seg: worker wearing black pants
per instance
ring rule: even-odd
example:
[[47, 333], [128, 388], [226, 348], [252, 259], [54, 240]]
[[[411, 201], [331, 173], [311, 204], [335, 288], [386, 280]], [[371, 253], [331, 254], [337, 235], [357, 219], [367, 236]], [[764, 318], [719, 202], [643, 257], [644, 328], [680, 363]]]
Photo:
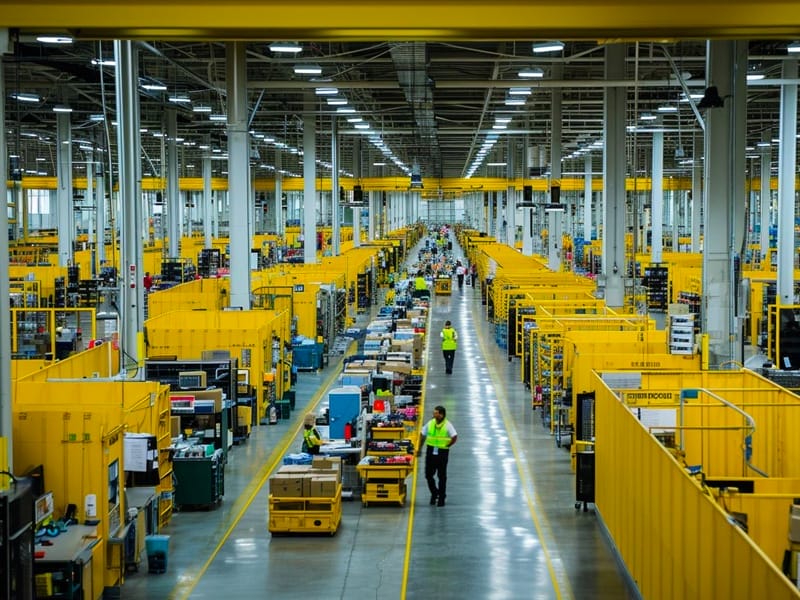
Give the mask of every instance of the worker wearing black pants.
[[457, 349], [457, 332], [452, 328], [450, 320], [446, 321], [443, 329], [440, 333], [443, 355], [445, 362], [445, 374], [452, 374], [453, 363], [456, 349]]
[[[454, 427], [446, 418], [446, 409], [442, 406], [435, 406], [433, 413], [433, 417], [421, 430], [421, 444], [416, 456], [421, 455], [421, 448], [426, 447], [425, 477], [431, 494], [430, 505], [445, 506], [447, 475], [447, 468], [449, 457], [449, 450], [457, 440], [457, 433]], [[436, 479], [438, 475], [438, 486]]]

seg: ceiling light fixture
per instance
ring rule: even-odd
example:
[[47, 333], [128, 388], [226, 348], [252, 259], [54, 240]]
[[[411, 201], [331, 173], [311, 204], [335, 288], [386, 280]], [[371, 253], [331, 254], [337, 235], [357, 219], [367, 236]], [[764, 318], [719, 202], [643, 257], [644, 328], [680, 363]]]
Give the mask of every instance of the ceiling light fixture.
[[318, 75], [322, 73], [322, 69], [321, 66], [313, 64], [301, 64], [294, 66], [293, 70], [295, 74], [299, 74]]
[[344, 114], [351, 114], [356, 112], [354, 107], [346, 106], [338, 106], [337, 109], [337, 113]]
[[526, 96], [531, 94], [531, 88], [527, 87], [513, 87], [509, 89], [508, 94], [514, 96]]
[[326, 98], [327, 104], [331, 106], [342, 106], [347, 105], [348, 102], [346, 98], [341, 96], [335, 96]]
[[657, 116], [650, 113], [642, 113], [639, 118], [640, 120], [645, 121], [651, 121], [656, 120]]
[[315, 89], [315, 94], [323, 96], [333, 96], [337, 95], [339, 91], [338, 88], [332, 87], [321, 87]]
[[58, 35], [51, 34], [49, 35], [40, 35], [36, 37], [36, 40], [41, 43], [58, 44], [72, 44], [74, 40], [72, 37], [64, 34]]
[[53, 108], [53, 112], [58, 113], [70, 113], [74, 110], [71, 107], [67, 106], [60, 105]]
[[657, 109], [658, 112], [663, 113], [673, 113], [678, 111], [678, 109], [675, 105], [667, 104], [661, 104]]
[[219, 122], [223, 122], [227, 121], [227, 115], [223, 114], [210, 114], [209, 117], [209, 121]]
[[212, 111], [212, 107], [208, 105], [194, 105], [191, 110], [195, 113], [211, 113]]
[[150, 91], [165, 91], [168, 89], [166, 85], [160, 82], [153, 80], [142, 84], [142, 89]]
[[278, 53], [297, 54], [303, 50], [302, 46], [301, 46], [295, 42], [273, 42], [269, 47], [270, 51]]
[[95, 66], [116, 66], [115, 60], [111, 59], [95, 58], [91, 60], [91, 64]]
[[756, 81], [763, 80], [765, 77], [764, 73], [759, 71], [752, 71], [747, 73], [746, 78], [747, 81]]
[[800, 41], [795, 41], [787, 45], [787, 52], [790, 53], [800, 53]]
[[10, 97], [20, 102], [37, 103], [41, 101], [41, 97], [37, 94], [29, 93], [11, 93]]
[[175, 94], [168, 97], [169, 102], [178, 103], [183, 103], [183, 104], [192, 102], [188, 95], [184, 94]]
[[525, 103], [525, 96], [518, 96], [508, 95], [505, 100], [505, 105], [510, 106], [523, 106]]
[[527, 67], [529, 68], [524, 68], [518, 72], [518, 78], [544, 78], [544, 70], [539, 67]]
[[565, 46], [564, 42], [560, 41], [547, 41], [545, 42], [533, 43], [532, 48], [533, 53], [537, 54], [542, 53], [546, 53], [559, 52], [563, 50]]

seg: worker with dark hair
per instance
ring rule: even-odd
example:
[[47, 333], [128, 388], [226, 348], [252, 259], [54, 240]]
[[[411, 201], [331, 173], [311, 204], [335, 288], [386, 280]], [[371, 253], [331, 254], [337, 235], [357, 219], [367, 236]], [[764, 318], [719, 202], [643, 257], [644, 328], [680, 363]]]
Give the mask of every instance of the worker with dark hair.
[[[433, 418], [421, 428], [420, 449], [416, 455], [420, 456], [422, 447], [426, 447], [425, 477], [431, 494], [430, 505], [445, 506], [447, 475], [447, 468], [449, 457], [449, 450], [457, 440], [457, 432], [453, 425], [446, 419], [446, 409], [441, 405], [434, 407]], [[438, 486], [435, 478], [438, 474]]]

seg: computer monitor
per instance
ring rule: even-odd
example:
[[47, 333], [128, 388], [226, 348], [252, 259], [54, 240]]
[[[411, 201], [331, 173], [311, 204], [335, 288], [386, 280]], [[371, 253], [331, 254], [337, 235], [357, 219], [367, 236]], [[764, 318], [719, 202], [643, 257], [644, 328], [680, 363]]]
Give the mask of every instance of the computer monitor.
[[34, 514], [36, 527], [41, 526], [47, 519], [53, 515], [54, 511], [54, 500], [52, 492], [48, 492], [36, 498], [34, 505], [35, 509]]

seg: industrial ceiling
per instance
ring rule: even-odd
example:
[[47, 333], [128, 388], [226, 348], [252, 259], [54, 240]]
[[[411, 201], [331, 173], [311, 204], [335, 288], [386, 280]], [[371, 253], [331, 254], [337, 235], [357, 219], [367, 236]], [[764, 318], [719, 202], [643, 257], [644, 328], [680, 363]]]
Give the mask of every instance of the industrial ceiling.
[[[404, 177], [417, 168], [423, 178], [529, 177], [552, 169], [553, 101], [560, 97], [561, 173], [583, 174], [588, 153], [596, 173], [601, 173], [604, 92], [610, 85], [627, 89], [627, 174], [648, 175], [652, 130], [665, 131], [665, 174], [690, 177], [693, 163], [703, 157], [700, 113], [685, 96], [688, 90], [696, 103], [710, 83], [705, 80], [707, 44], [704, 40], [627, 42], [625, 77], [607, 82], [604, 72], [604, 42], [565, 39], [561, 49], [537, 54], [534, 47], [548, 40], [486, 41], [296, 41], [298, 53], [276, 52], [272, 39], [246, 41], [248, 104], [252, 145], [251, 166], [256, 177], [274, 177], [276, 149], [281, 149], [284, 177], [302, 177], [303, 116], [312, 112], [316, 116], [318, 177], [329, 177], [333, 122], [337, 124], [341, 176]], [[4, 57], [7, 139], [11, 170], [24, 175], [56, 175], [56, 112], [60, 107], [71, 110], [73, 163], [78, 177], [90, 152], [116, 170], [116, 109], [113, 41], [75, 37], [70, 44], [38, 41], [36, 28], [11, 30], [11, 52]], [[134, 43], [138, 54], [143, 176], [164, 176], [165, 114], [168, 108], [177, 111], [180, 176], [201, 176], [202, 156], [226, 156], [226, 41], [179, 39], [140, 40]], [[759, 143], [770, 143], [776, 160], [783, 61], [798, 56], [787, 51], [794, 39], [748, 41], [748, 74], [764, 78], [747, 82], [747, 156], [764, 156]], [[226, 160], [214, 160], [214, 176], [227, 175]], [[297, 74], [298, 65], [320, 67], [317, 74]]]

